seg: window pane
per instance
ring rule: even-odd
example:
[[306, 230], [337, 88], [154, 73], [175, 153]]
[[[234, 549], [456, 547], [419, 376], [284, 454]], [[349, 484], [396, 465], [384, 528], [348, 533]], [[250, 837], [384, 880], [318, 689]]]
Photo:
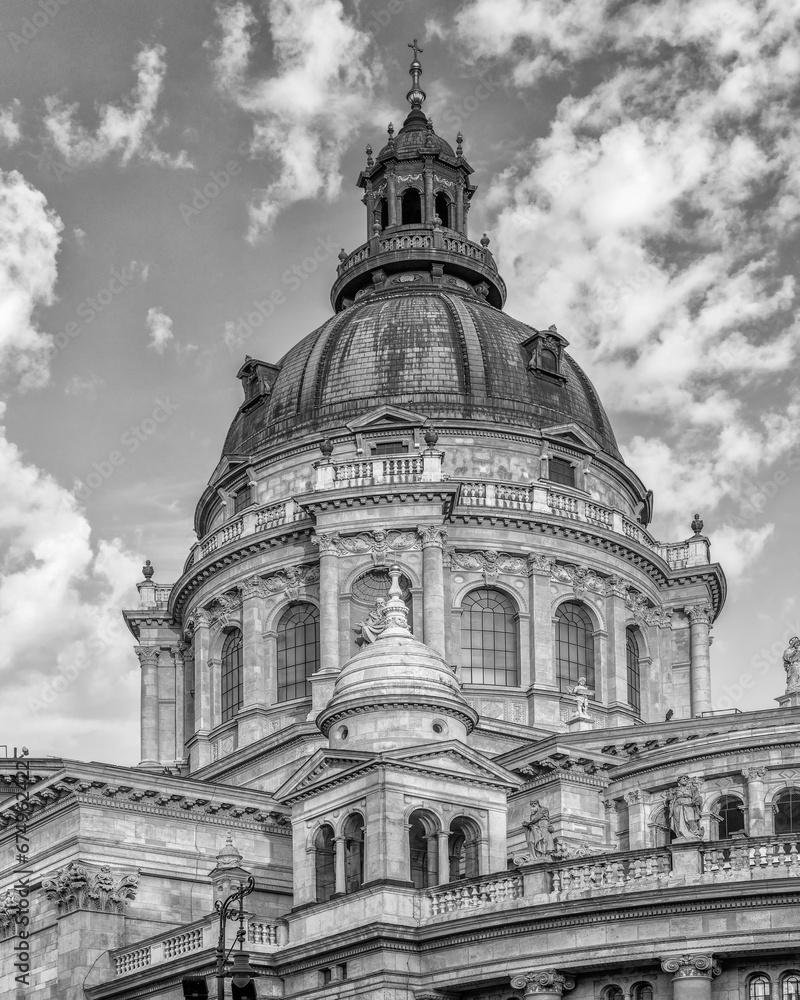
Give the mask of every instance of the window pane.
[[470, 592], [463, 601], [461, 628], [461, 668], [462, 678], [465, 683], [513, 686], [518, 685], [516, 610], [511, 601], [501, 593], [484, 587]]
[[309, 604], [299, 604], [286, 611], [279, 621], [277, 631], [277, 664], [278, 702], [311, 696], [310, 676], [319, 668], [319, 617], [317, 608]]
[[225, 722], [231, 720], [241, 707], [243, 690], [242, 685], [242, 633], [238, 628], [229, 632], [223, 644], [221, 659], [221, 721]]
[[627, 680], [628, 703], [639, 713], [641, 709], [641, 684], [639, 655], [639, 646], [633, 629], [629, 628], [626, 631]]
[[556, 613], [556, 630], [557, 674], [560, 690], [565, 693], [578, 682], [579, 677], [584, 676], [589, 689], [595, 689], [594, 646], [591, 620], [581, 605], [575, 602], [561, 604]]

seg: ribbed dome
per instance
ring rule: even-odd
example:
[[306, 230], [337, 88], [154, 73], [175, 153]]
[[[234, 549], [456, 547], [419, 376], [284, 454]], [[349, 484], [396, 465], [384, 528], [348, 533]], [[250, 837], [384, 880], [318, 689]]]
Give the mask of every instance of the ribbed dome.
[[490, 420], [502, 425], [536, 429], [573, 422], [591, 434], [608, 454], [620, 458], [610, 423], [591, 383], [576, 362], [565, 354], [562, 370], [565, 382], [535, 377], [528, 369], [528, 355], [523, 345], [535, 330], [490, 305], [469, 290], [397, 285], [362, 299], [330, 319], [284, 355], [270, 397], [262, 405], [241, 410], [230, 428], [223, 451], [227, 454], [250, 454], [304, 433], [327, 433], [378, 405], [393, 404], [424, 414], [434, 422], [450, 420]]
[[428, 130], [424, 114], [418, 113], [421, 120], [413, 119], [414, 112], [406, 119], [404, 126], [396, 136], [393, 145], [389, 144], [385, 145], [376, 158], [380, 161], [393, 155], [401, 156], [425, 150], [438, 152], [455, 159], [455, 154], [450, 143], [434, 132]]

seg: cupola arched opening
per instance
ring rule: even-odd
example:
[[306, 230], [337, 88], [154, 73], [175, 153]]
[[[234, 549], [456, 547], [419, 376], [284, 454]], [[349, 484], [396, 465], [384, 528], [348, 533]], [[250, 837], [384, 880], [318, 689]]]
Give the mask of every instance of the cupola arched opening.
[[722, 795], [712, 807], [712, 813], [715, 817], [717, 839], [728, 839], [738, 833], [745, 833], [744, 806], [742, 799], [732, 795]]
[[450, 830], [448, 840], [448, 852], [450, 868], [449, 877], [450, 881], [466, 878], [477, 877], [480, 873], [480, 845], [481, 831], [477, 823], [471, 817], [455, 817], [450, 825]]
[[385, 197], [380, 199], [377, 206], [376, 215], [382, 230], [387, 228], [389, 224], [389, 216], [388, 201]]
[[438, 192], [435, 197], [434, 210], [442, 225], [449, 228], [453, 228], [451, 215], [452, 209], [452, 203], [446, 194], [442, 192]]
[[426, 888], [439, 883], [438, 863], [438, 835], [439, 825], [435, 816], [427, 810], [415, 810], [409, 818], [409, 843], [410, 879], [417, 889]]
[[461, 676], [464, 683], [514, 686], [518, 684], [518, 612], [510, 598], [500, 591], [490, 588], [478, 588], [468, 593], [462, 601], [461, 616]]
[[319, 610], [311, 603], [299, 603], [289, 607], [280, 618], [277, 627], [277, 701], [282, 702], [311, 696], [310, 678], [319, 666]]
[[241, 708], [243, 699], [243, 638], [242, 631], [236, 627], [229, 630], [224, 639], [221, 654], [221, 722], [226, 722], [233, 718]]
[[592, 620], [582, 604], [578, 602], [564, 602], [556, 610], [555, 638], [556, 670], [560, 691], [566, 692], [578, 683], [580, 677], [585, 677], [586, 685], [592, 690], [596, 688], [595, 679], [595, 659]]
[[790, 787], [780, 793], [773, 802], [774, 824], [774, 834], [800, 833], [800, 790]]
[[333, 828], [329, 824], [325, 824], [320, 827], [315, 836], [314, 843], [316, 890], [316, 902], [325, 902], [331, 898], [335, 891], [335, 836]]
[[641, 709], [641, 679], [640, 656], [640, 647], [635, 628], [629, 626], [626, 630], [627, 691], [628, 704], [640, 715]]
[[360, 814], [354, 813], [345, 820], [342, 828], [343, 836], [345, 879], [345, 892], [350, 893], [360, 889], [364, 881], [364, 820]]
[[403, 225], [422, 224], [422, 208], [420, 192], [415, 188], [408, 188], [403, 194], [401, 200], [401, 216]]

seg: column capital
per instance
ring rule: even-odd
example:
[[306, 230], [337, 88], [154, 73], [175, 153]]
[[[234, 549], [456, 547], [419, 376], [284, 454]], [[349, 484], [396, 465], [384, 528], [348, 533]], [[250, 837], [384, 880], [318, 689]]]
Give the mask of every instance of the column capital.
[[701, 978], [710, 979], [714, 976], [720, 974], [721, 970], [719, 965], [711, 954], [686, 954], [667, 958], [662, 960], [661, 965], [663, 971], [673, 973], [673, 980], [687, 978]]
[[315, 533], [311, 539], [312, 543], [318, 545], [320, 551], [320, 555], [340, 555], [342, 551], [341, 540], [338, 532], [332, 532], [330, 533]]
[[650, 801], [650, 797], [648, 793], [642, 789], [636, 788], [623, 793], [623, 798], [626, 804], [629, 805], [641, 803], [646, 803]]
[[528, 553], [527, 558], [527, 563], [528, 575], [541, 574], [549, 577], [553, 570], [555, 564], [555, 560], [547, 556], [532, 553]]
[[524, 990], [526, 996], [541, 994], [553, 994], [562, 996], [565, 991], [573, 988], [575, 984], [573, 979], [553, 969], [530, 971], [511, 978], [511, 988], [517, 990]]
[[444, 550], [447, 534], [447, 529], [440, 525], [419, 525], [416, 530], [419, 537], [420, 537], [423, 549], [434, 547]]
[[157, 665], [161, 648], [158, 646], [135, 646], [134, 650], [142, 666], [149, 665]]
[[747, 782], [756, 781], [763, 781], [766, 774], [766, 767], [762, 766], [752, 766], [742, 770], [742, 775]]
[[713, 617], [713, 610], [710, 604], [706, 602], [683, 607], [684, 613], [689, 617], [691, 625], [702, 624], [710, 625]]

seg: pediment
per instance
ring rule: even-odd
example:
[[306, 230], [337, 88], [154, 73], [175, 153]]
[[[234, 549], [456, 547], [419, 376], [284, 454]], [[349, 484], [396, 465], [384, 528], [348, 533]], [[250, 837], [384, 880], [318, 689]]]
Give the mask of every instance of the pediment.
[[321, 788], [331, 782], [354, 776], [375, 760], [377, 755], [368, 752], [321, 749], [309, 758], [275, 793], [275, 798], [279, 801], [295, 797], [313, 788]]
[[418, 427], [428, 424], [428, 418], [421, 414], [392, 405], [381, 405], [356, 418], [347, 424], [348, 429], [355, 431], [362, 431], [368, 428], [378, 428], [382, 426], [411, 426]]
[[496, 763], [478, 751], [457, 741], [450, 741], [445, 743], [434, 743], [391, 751], [382, 755], [382, 759], [391, 764], [406, 768], [421, 769], [444, 776], [451, 775], [463, 780], [468, 779], [478, 783], [497, 785], [515, 788], [519, 785], [519, 779], [511, 771]]
[[229, 473], [246, 465], [251, 461], [250, 456], [245, 454], [233, 454], [223, 456], [215, 468], [209, 480], [209, 486], [213, 486], [222, 479]]
[[594, 453], [600, 450], [601, 446], [597, 440], [581, 427], [574, 423], [567, 423], [541, 429], [542, 436], [564, 444]]

